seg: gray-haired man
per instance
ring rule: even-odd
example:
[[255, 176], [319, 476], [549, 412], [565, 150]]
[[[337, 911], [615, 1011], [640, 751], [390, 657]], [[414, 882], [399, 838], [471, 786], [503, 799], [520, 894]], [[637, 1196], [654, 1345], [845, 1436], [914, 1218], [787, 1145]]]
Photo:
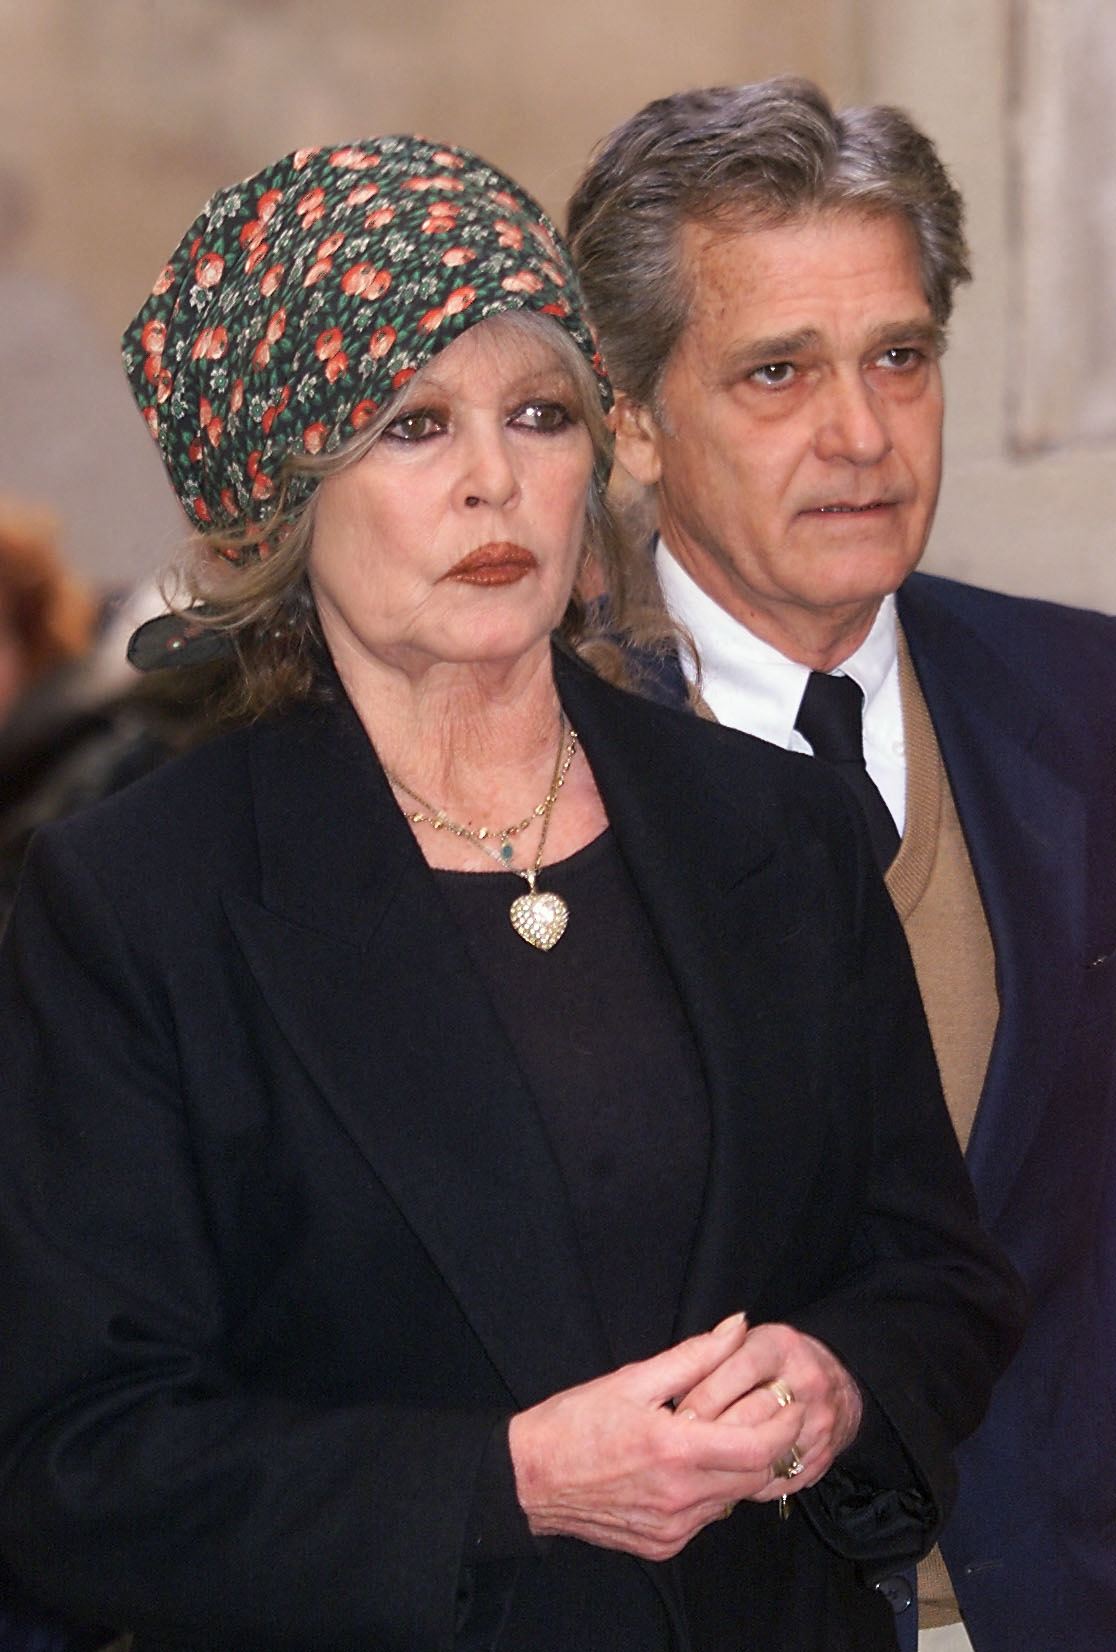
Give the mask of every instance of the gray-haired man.
[[[1110, 836], [1116, 803], [1116, 620], [917, 575], [940, 480], [943, 335], [957, 284], [969, 278], [960, 199], [928, 139], [894, 109], [834, 110], [812, 84], [780, 80], [683, 94], [650, 104], [603, 143], [570, 202], [570, 235], [616, 386], [618, 457], [654, 493], [660, 531], [655, 560], [669, 608], [698, 646], [705, 703], [721, 721], [832, 763], [858, 794], [913, 952], [950, 1106], [988, 1224], [1033, 1288], [1034, 1323], [980, 1430], [962, 1451], [957, 1504], [919, 1581], [921, 1646], [941, 1652], [1109, 1652], [1116, 1643], [1116, 1548], [1110, 1466], [1116, 1455], [1116, 1039], [1116, 876]], [[915, 1613], [895, 1579], [900, 1642], [915, 1646]]]

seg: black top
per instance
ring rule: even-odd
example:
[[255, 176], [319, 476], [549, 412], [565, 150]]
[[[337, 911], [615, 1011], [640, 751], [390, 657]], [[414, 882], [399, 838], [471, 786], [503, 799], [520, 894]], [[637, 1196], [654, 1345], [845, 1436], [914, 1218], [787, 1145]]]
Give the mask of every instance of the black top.
[[709, 1143], [708, 1107], [694, 1040], [662, 953], [611, 832], [607, 831], [578, 853], [541, 871], [537, 887], [561, 894], [571, 911], [565, 935], [548, 953], [532, 948], [512, 929], [510, 903], [527, 889], [515, 873], [436, 872], [439, 886], [451, 904], [535, 1099], [570, 1197], [587, 1272], [617, 1364], [648, 1357], [670, 1345], [681, 1286], [703, 1195]]
[[[569, 1195], [587, 1278], [617, 1365], [650, 1356], [669, 1345], [704, 1188], [709, 1144], [709, 1113], [696, 1047], [666, 962], [610, 830], [582, 850], [540, 872], [538, 890], [559, 893], [569, 906], [568, 929], [548, 953], [524, 943], [509, 921], [510, 903], [527, 888], [515, 873], [436, 872], [533, 1096]], [[629, 1557], [561, 1540], [534, 1544], [518, 1505], [503, 1426], [494, 1437], [479, 1476], [467, 1551], [474, 1559], [534, 1550], [544, 1569], [522, 1575], [504, 1632], [510, 1641], [543, 1652], [563, 1652], [586, 1635], [576, 1602], [597, 1596], [613, 1603], [606, 1635], [613, 1652], [641, 1652], [648, 1639], [667, 1636], [661, 1604], [646, 1572]]]

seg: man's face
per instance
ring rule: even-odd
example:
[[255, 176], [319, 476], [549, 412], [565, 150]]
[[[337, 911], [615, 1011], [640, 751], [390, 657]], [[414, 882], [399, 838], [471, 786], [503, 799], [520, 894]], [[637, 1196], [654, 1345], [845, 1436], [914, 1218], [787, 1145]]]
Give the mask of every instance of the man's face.
[[854, 648], [867, 631], [880, 601], [915, 568], [927, 539], [939, 486], [942, 412], [939, 333], [922, 289], [912, 233], [902, 220], [841, 212], [768, 229], [730, 231], [691, 224], [683, 235], [695, 305], [667, 366], [655, 410], [620, 407], [618, 457], [641, 482], [656, 484], [661, 531], [675, 556], [702, 588], [740, 621], [786, 653], [815, 663], [824, 640]]

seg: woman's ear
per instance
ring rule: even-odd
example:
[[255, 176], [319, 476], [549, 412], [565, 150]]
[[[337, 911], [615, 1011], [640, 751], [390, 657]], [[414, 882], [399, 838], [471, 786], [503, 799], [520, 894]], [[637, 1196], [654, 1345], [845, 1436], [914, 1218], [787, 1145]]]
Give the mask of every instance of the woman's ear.
[[625, 392], [620, 392], [610, 415], [616, 446], [616, 458], [636, 481], [647, 487], [655, 486], [661, 473], [660, 443], [662, 435], [651, 408], [633, 401]]

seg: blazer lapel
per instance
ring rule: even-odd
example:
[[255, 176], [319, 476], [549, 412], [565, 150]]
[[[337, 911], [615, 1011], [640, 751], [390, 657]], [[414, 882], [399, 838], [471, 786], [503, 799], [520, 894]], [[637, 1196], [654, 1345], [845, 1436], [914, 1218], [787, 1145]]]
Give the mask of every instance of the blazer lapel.
[[986, 1222], [995, 1221], [1027, 1154], [1066, 1049], [1091, 947], [1090, 925], [1102, 916], [1085, 908], [1087, 840], [1085, 799], [1070, 773], [1065, 750], [1049, 728], [1045, 708], [1026, 677], [1010, 672], [981, 636], [950, 615], [941, 617], [917, 590], [900, 595], [900, 616], [946, 766], [995, 947], [1001, 1014], [967, 1157]]
[[791, 1006], [777, 999], [771, 983], [809, 978], [810, 938], [787, 934], [779, 886], [789, 867], [776, 842], [777, 823], [763, 817], [751, 753], [758, 744], [732, 730], [696, 721], [689, 713], [651, 706], [594, 678], [580, 664], [558, 656], [559, 690], [589, 759], [615, 835], [666, 958], [697, 1043], [710, 1103], [712, 1154], [707, 1189], [675, 1332], [681, 1337], [708, 1328], [728, 1312], [754, 1303], [774, 1263], [797, 1206], [812, 1188], [825, 1111], [814, 1104], [808, 1057], [801, 1047], [801, 999]]
[[[358, 719], [347, 701], [300, 711], [254, 732], [252, 778], [260, 857], [260, 899], [232, 896], [226, 903], [233, 928], [268, 1005], [298, 1059], [429, 1252], [518, 1404], [525, 1406], [607, 1368], [607, 1348], [581, 1262], [563, 1184], [510, 1047], [415, 841], [403, 821]], [[371, 1069], [364, 1030], [374, 1024], [377, 1065]]]

